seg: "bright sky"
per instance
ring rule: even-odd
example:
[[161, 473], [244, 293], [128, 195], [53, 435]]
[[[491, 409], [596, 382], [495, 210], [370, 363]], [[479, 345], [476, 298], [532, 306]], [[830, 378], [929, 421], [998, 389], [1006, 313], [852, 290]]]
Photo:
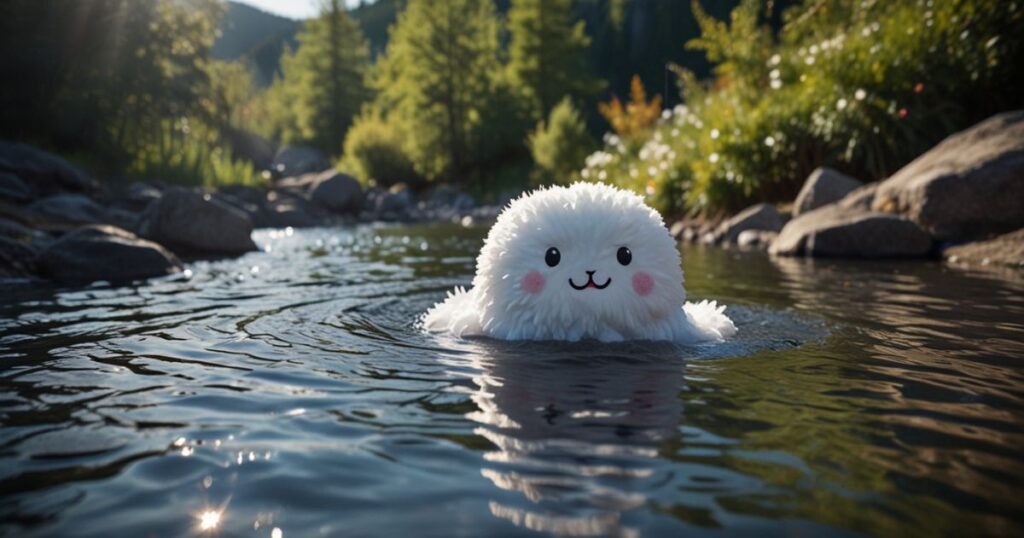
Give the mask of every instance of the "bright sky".
[[[248, 4], [268, 12], [284, 16], [295, 19], [303, 19], [312, 17], [318, 13], [322, 0], [236, 0], [237, 2]], [[358, 0], [345, 0], [346, 4], [351, 8], [357, 6], [359, 2]]]

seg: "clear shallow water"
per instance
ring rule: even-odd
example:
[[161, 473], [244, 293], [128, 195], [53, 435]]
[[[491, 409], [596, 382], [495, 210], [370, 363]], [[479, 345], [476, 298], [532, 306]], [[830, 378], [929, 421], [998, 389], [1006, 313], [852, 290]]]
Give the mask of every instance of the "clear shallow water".
[[741, 332], [728, 344], [699, 346], [468, 342], [418, 334], [415, 318], [454, 285], [468, 283], [485, 230], [437, 226], [258, 232], [257, 243], [270, 249], [234, 260], [190, 264], [191, 277], [157, 281], [135, 287], [74, 289], [2, 288], [0, 324], [0, 534], [52, 536], [273, 536], [300, 536], [619, 535], [1021, 535], [1024, 525], [1024, 281], [1021, 273], [966, 273], [934, 264], [771, 260], [760, 254], [689, 248], [682, 251], [690, 296], [725, 301]]

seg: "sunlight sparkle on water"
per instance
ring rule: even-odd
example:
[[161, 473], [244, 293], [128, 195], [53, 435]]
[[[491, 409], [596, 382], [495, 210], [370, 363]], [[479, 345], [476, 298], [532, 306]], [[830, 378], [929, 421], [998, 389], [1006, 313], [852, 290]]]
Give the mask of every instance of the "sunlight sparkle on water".
[[207, 531], [216, 528], [220, 521], [221, 515], [220, 511], [208, 510], [200, 514], [199, 518], [200, 520], [200, 530]]

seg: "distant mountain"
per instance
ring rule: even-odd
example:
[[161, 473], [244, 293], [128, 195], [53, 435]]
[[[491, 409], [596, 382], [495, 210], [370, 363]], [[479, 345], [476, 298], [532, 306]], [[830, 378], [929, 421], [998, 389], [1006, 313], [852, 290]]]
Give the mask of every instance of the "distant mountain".
[[212, 53], [215, 58], [232, 61], [239, 60], [249, 62], [253, 69], [256, 83], [261, 86], [268, 86], [279, 69], [280, 58], [286, 47], [297, 47], [296, 35], [301, 27], [302, 22], [271, 14], [244, 4], [228, 1], [226, 11], [220, 25], [220, 35], [213, 45]]

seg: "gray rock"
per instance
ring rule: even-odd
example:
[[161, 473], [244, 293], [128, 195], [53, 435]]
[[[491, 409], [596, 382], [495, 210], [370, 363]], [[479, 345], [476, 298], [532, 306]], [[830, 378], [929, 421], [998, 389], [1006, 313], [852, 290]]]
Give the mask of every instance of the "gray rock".
[[362, 209], [364, 201], [362, 187], [354, 177], [331, 170], [320, 174], [310, 192], [311, 201], [335, 213], [344, 214], [356, 214]]
[[787, 223], [769, 249], [770, 253], [780, 255], [802, 255], [818, 257], [883, 258], [890, 257], [919, 257], [927, 255], [931, 250], [932, 242], [927, 233], [907, 218], [891, 214], [866, 212], [833, 204], [803, 214]]
[[130, 205], [139, 209], [143, 210], [152, 202], [158, 199], [162, 196], [163, 189], [159, 186], [147, 183], [136, 182], [131, 184], [124, 198]]
[[872, 206], [879, 183], [868, 184], [858, 188], [851, 192], [838, 202], [838, 205], [850, 209], [858, 209], [865, 212], [870, 211]]
[[76, 224], [92, 224], [105, 223], [109, 221], [109, 216], [105, 209], [88, 197], [80, 194], [60, 194], [38, 200], [30, 205], [29, 209], [32, 213], [53, 221]]
[[17, 202], [26, 202], [30, 200], [34, 197], [34, 193], [30, 187], [16, 175], [12, 173], [0, 171], [0, 197]]
[[198, 255], [221, 254], [228, 255], [239, 254], [257, 249], [250, 236], [254, 226], [251, 219], [243, 212], [217, 200], [213, 197], [182, 188], [171, 188], [166, 191], [161, 198], [153, 202], [140, 219], [139, 235], [167, 246], [179, 254], [194, 254]]
[[46, 196], [66, 192], [92, 193], [99, 190], [98, 183], [62, 158], [25, 144], [0, 142], [0, 171], [11, 173], [17, 176], [31, 187], [37, 195]]
[[326, 219], [312, 203], [301, 197], [295, 196], [290, 196], [286, 193], [271, 192], [268, 197], [265, 227], [281, 228], [288, 227], [312, 227], [324, 224]]
[[943, 250], [943, 257], [952, 263], [975, 266], [986, 266], [991, 265], [1024, 268], [1024, 228], [1016, 231], [988, 239], [949, 247]]
[[798, 216], [803, 213], [831, 203], [837, 202], [851, 192], [864, 185], [859, 181], [827, 167], [821, 167], [812, 172], [805, 182], [794, 203], [793, 210], [793, 216]]
[[158, 244], [142, 239], [127, 231], [113, 226], [88, 226], [68, 233], [50, 245], [37, 256], [36, 261], [40, 273], [60, 282], [91, 282], [101, 280], [113, 282], [131, 281], [180, 272], [182, 266], [177, 257]]
[[216, 200], [241, 211], [249, 217], [255, 228], [259, 228], [271, 226], [268, 220], [267, 193], [262, 190], [252, 187], [237, 185], [223, 187], [213, 195]]
[[323, 153], [313, 147], [298, 145], [289, 145], [281, 148], [274, 158], [271, 168], [276, 177], [291, 177], [324, 171], [331, 168], [331, 163]]
[[778, 236], [778, 232], [761, 230], [745, 230], [739, 234], [737, 241], [737, 245], [742, 248], [762, 249], [766, 251]]
[[243, 185], [228, 185], [221, 187], [217, 193], [229, 196], [234, 199], [245, 203], [257, 205], [264, 203], [266, 200], [266, 191], [259, 188]]
[[782, 217], [773, 205], [762, 203], [748, 208], [722, 223], [716, 229], [713, 236], [714, 242], [736, 243], [740, 233], [746, 230], [780, 231], [784, 223]]
[[12, 220], [0, 218], [0, 236], [9, 239], [36, 246], [48, 244], [51, 240], [50, 236], [44, 232], [31, 228]]
[[682, 239], [685, 231], [687, 228], [687, 223], [683, 219], [672, 224], [669, 230], [670, 234], [674, 239], [678, 241]]
[[1024, 111], [1014, 111], [995, 116], [969, 129], [951, 136], [880, 184], [872, 205], [873, 210], [906, 215], [939, 240], [960, 240], [1013, 230], [1024, 226]]
[[413, 205], [412, 195], [406, 190], [401, 190], [397, 192], [383, 192], [376, 200], [376, 205], [375, 209], [378, 214], [383, 215], [401, 216], [409, 212]]
[[32, 276], [36, 271], [35, 261], [36, 251], [29, 243], [16, 239], [0, 235], [0, 278], [23, 278]]
[[277, 189], [306, 199], [327, 210], [339, 214], [356, 214], [363, 208], [364, 198], [362, 188], [356, 179], [332, 169], [317, 173], [283, 179], [276, 184]]

